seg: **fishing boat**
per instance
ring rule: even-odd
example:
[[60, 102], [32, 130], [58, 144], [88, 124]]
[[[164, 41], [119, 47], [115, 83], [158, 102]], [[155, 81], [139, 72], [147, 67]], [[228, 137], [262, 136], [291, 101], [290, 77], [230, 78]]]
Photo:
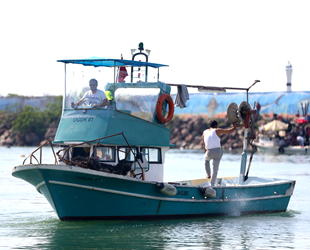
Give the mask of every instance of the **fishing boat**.
[[[232, 103], [228, 108], [227, 113], [231, 122], [244, 126], [244, 142], [239, 171], [235, 177], [217, 178], [216, 185], [211, 186], [208, 178], [164, 181], [164, 172], [165, 156], [168, 150], [174, 146], [170, 144], [170, 131], [165, 125], [173, 118], [174, 104], [170, 94], [171, 88], [176, 86], [181, 92], [185, 85], [163, 83], [159, 78], [159, 71], [168, 65], [148, 62], [148, 52], [140, 42], [138, 52], [133, 51], [131, 60], [117, 59], [108, 59], [97, 57], [72, 60], [58, 60], [65, 66], [65, 89], [62, 115], [54, 141], [47, 141], [28, 156], [22, 164], [11, 169], [13, 176], [24, 180], [34, 186], [39, 193], [45, 197], [61, 221], [71, 220], [152, 219], [163, 219], [228, 215], [237, 215], [280, 212], [286, 211], [295, 186], [294, 180], [248, 176], [254, 149], [248, 162], [247, 155], [247, 144], [254, 139], [251, 135], [251, 118], [255, 111], [248, 105], [248, 99], [239, 105]], [[83, 98], [84, 91], [88, 90], [87, 81], [94, 78], [99, 82], [98, 89], [110, 73], [110, 81], [105, 85], [104, 90], [107, 100], [103, 106], [97, 105], [92, 98]], [[43, 163], [42, 146], [50, 144], [55, 159], [54, 163]], [[205, 86], [192, 86], [201, 91], [224, 92], [232, 88]], [[248, 98], [248, 91], [257, 81], [248, 88], [234, 88], [245, 90]], [[79, 106], [73, 105], [81, 100], [83, 104]], [[128, 83], [124, 80], [127, 76], [131, 78]], [[136, 57], [144, 60], [135, 60]]]
[[266, 153], [266, 152], [274, 154], [308, 154], [310, 150], [309, 146], [308, 145], [304, 146], [298, 145], [291, 145], [285, 146], [287, 145], [281, 146], [280, 143], [280, 138], [274, 134], [270, 135], [259, 134], [258, 136], [258, 140], [255, 144], [258, 150], [258, 151]]
[[266, 152], [274, 154], [307, 154], [309, 151], [309, 145], [291, 145], [291, 141], [286, 137], [286, 131], [288, 128], [289, 124], [282, 122], [278, 120], [273, 120], [262, 127], [262, 133], [258, 134], [257, 142], [255, 140], [255, 145], [260, 152], [266, 153]]

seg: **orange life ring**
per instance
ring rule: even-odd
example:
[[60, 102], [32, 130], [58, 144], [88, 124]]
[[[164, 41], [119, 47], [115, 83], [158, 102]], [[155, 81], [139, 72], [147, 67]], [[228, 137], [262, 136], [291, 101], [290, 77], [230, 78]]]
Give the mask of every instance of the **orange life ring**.
[[[170, 122], [173, 116], [174, 112], [174, 104], [172, 99], [170, 95], [166, 94], [162, 94], [158, 99], [156, 107], [156, 112], [158, 120], [162, 123], [165, 124]], [[165, 101], [168, 101], [169, 111], [165, 110], [164, 107]], [[163, 114], [163, 110], [168, 114], [166, 118], [165, 117]]]

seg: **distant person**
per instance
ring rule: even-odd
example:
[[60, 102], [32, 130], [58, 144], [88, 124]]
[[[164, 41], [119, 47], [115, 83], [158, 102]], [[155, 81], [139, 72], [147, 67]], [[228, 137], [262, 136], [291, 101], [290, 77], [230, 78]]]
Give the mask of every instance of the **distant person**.
[[286, 140], [289, 142], [286, 144], [291, 145], [292, 141], [292, 137], [291, 133], [288, 133], [287, 138], [286, 136]]
[[306, 135], [306, 132], [304, 128], [301, 126], [300, 125], [299, 131], [299, 135], [303, 137], [307, 136]]
[[83, 103], [87, 101], [90, 106], [97, 108], [103, 107], [108, 105], [110, 103], [109, 102], [104, 92], [104, 91], [97, 89], [98, 85], [98, 81], [95, 79], [91, 79], [89, 82], [89, 84], [90, 90], [86, 92], [82, 98], [82, 99], [75, 103], [73, 102], [71, 103], [71, 107], [74, 108], [74, 107], [82, 105]]
[[257, 114], [259, 115], [260, 110], [261, 108], [261, 106], [258, 101], [256, 105]]
[[290, 133], [291, 137], [291, 145], [295, 145], [296, 143], [297, 134], [295, 130], [294, 129], [293, 127]]
[[310, 129], [307, 125], [306, 130], [306, 137], [305, 135], [306, 141], [308, 144], [309, 146], [309, 139], [310, 133]]
[[284, 153], [284, 147], [286, 147], [286, 141], [282, 138], [279, 143], [279, 150], [278, 148], [279, 153]]
[[[205, 169], [207, 174], [207, 178], [211, 178], [211, 186], [214, 186], [217, 177], [219, 166], [220, 161], [223, 153], [222, 153], [220, 141], [220, 136], [223, 134], [229, 134], [233, 132], [236, 126], [237, 125], [233, 125], [233, 127], [228, 129], [222, 129], [218, 128], [218, 124], [216, 120], [211, 120], [209, 124], [210, 128], [205, 130], [202, 135], [204, 152], [205, 152], [204, 158], [205, 162]], [[212, 178], [211, 176], [210, 165], [210, 161], [213, 160], [212, 167]]]
[[296, 140], [298, 141], [300, 146], [304, 147], [304, 138], [303, 137], [299, 135], [300, 136], [297, 136]]
[[259, 133], [260, 134], [264, 134], [265, 130], [264, 129], [264, 124], [265, 126], [264, 122], [264, 120], [261, 125], [260, 125], [258, 129]]
[[279, 143], [280, 148], [281, 147], [285, 147], [286, 146], [286, 142], [285, 139], [282, 138]]

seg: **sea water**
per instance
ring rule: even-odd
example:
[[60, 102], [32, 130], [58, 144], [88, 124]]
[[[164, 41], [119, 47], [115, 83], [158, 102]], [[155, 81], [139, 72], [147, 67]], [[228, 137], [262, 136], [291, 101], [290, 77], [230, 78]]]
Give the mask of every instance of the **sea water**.
[[[20, 165], [23, 161], [35, 148], [31, 147], [0, 147], [0, 249], [310, 249], [310, 155], [275, 155], [258, 153], [254, 155], [250, 170], [250, 176], [272, 177], [296, 180], [295, 190], [286, 212], [272, 214], [216, 217], [194, 219], [131, 221], [85, 221], [63, 222], [59, 220], [49, 204], [42, 195], [38, 193], [34, 187], [22, 180], [16, 178], [11, 175], [11, 169], [16, 165]], [[165, 169], [165, 181], [173, 181], [197, 178], [204, 178], [206, 174], [204, 168], [202, 151], [184, 150], [171, 150], [166, 154]], [[239, 172], [241, 152], [225, 152], [221, 161], [218, 176], [237, 176]], [[44, 148], [43, 155], [52, 164], [53, 158], [49, 148]]]

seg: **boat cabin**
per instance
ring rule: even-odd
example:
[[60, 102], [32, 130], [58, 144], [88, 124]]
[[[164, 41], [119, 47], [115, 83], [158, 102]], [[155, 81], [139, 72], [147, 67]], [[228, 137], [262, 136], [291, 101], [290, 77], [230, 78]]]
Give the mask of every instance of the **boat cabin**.
[[[171, 114], [171, 105], [172, 99], [168, 100], [164, 98], [158, 110], [158, 101], [161, 96], [170, 96], [171, 87], [159, 80], [159, 69], [168, 65], [157, 64], [141, 61], [92, 57], [84, 59], [72, 60], [58, 60], [65, 65], [65, 90], [62, 117], [53, 143], [61, 147], [59, 154], [62, 164], [77, 165], [111, 173], [126, 175], [153, 181], [163, 181], [163, 166], [165, 154], [170, 146], [170, 132], [164, 125], [167, 115]], [[85, 96], [86, 91], [91, 91], [90, 80], [94, 78], [97, 82], [97, 90], [103, 90], [107, 100], [104, 106], [98, 106], [98, 100]], [[155, 79], [148, 83], [148, 78]]]

